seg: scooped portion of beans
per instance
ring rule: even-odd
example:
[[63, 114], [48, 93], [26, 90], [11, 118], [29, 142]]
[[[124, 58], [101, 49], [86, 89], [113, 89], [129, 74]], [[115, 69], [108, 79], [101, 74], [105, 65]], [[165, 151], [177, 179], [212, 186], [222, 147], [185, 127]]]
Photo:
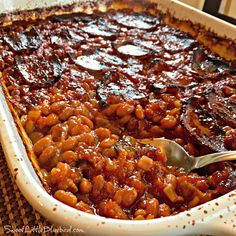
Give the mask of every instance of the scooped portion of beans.
[[188, 174], [181, 170], [167, 165], [167, 156], [161, 149], [135, 143], [126, 136], [138, 138], [165, 137], [174, 140], [185, 148], [191, 155], [196, 156], [212, 152], [236, 149], [236, 77], [231, 63], [216, 55], [191, 36], [167, 25], [162, 19], [144, 12], [136, 13], [130, 10], [110, 11], [103, 13], [63, 15], [52, 16], [40, 21], [16, 22], [9, 27], [0, 27], [0, 58], [1, 82], [6, 90], [7, 98], [19, 117], [26, 133], [31, 141], [34, 156], [38, 162], [48, 193], [63, 203], [84, 212], [117, 219], [146, 220], [173, 215], [214, 199], [236, 188], [236, 165], [233, 161], [214, 164]]

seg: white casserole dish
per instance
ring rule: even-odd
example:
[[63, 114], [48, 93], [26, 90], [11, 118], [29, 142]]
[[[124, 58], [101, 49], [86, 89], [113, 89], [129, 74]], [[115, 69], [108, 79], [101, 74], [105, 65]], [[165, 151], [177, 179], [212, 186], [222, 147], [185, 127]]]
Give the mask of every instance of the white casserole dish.
[[[200, 234], [223, 235], [236, 235], [236, 190], [219, 198], [202, 205], [181, 213], [177, 215], [164, 218], [146, 221], [129, 221], [109, 219], [81, 212], [61, 203], [49, 195], [44, 189], [27, 156], [25, 148], [19, 135], [13, 119], [6, 102], [2, 90], [0, 90], [0, 138], [7, 160], [8, 165], [13, 176], [22, 193], [34, 208], [51, 221], [57, 224], [65, 226], [72, 226], [71, 232], [83, 233], [86, 235], [118, 235], [122, 234], [129, 235], [183, 235]], [[190, 20], [194, 23], [198, 23], [213, 31], [220, 36], [226, 36], [234, 41], [236, 40], [236, 27], [227, 23], [205, 14], [202, 12], [173, 0], [152, 0], [151, 2], [155, 2], [159, 4], [159, 9], [165, 12], [168, 11], [178, 19]], [[66, 4], [72, 2], [68, 0], [28, 1], [13, 0], [0, 3], [2, 12], [37, 8], [54, 5], [60, 3]], [[80, 3], [85, 1], [76, 1]]]

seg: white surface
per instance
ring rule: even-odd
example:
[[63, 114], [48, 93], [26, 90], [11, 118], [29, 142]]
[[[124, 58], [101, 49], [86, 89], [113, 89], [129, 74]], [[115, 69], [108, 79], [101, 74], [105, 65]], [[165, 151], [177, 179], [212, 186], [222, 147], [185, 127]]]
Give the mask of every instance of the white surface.
[[200, 9], [201, 10], [204, 4], [205, 0], [180, 0], [180, 1], [196, 8]]
[[26, 5], [27, 7], [27, 9], [33, 9], [39, 7], [44, 7], [46, 6], [59, 4], [68, 2], [72, 2], [73, 1], [63, 0], [26, 0], [0, 0], [1, 12], [8, 12], [13, 11], [17, 9], [25, 9]]
[[[215, 200], [207, 203], [199, 207], [194, 208], [187, 212], [184, 212], [174, 216], [159, 219], [144, 221], [129, 221], [109, 219], [84, 213], [74, 209], [61, 203], [46, 193], [36, 175], [34, 170], [31, 165], [26, 154], [25, 150], [5, 101], [2, 91], [0, 91], [0, 138], [4, 148], [10, 170], [13, 175], [17, 173], [16, 180], [16, 182], [23, 194], [33, 207], [50, 220], [61, 225], [73, 226], [76, 229], [85, 232], [86, 235], [143, 235], [176, 235], [204, 234], [219, 235], [236, 235], [235, 229], [232, 224], [236, 224], [235, 220], [236, 208], [236, 190]], [[215, 30], [218, 31], [223, 27], [230, 30], [229, 35], [236, 37], [236, 30], [229, 25], [222, 22], [217, 22], [212, 18], [207, 19], [207, 15], [195, 12], [191, 9], [170, 0], [156, 0], [164, 11], [167, 7], [171, 7], [173, 13], [180, 17], [190, 18], [195, 20], [208, 19], [210, 24], [221, 25]], [[28, 1], [32, 2], [27, 6], [34, 7], [44, 6], [45, 1], [41, 2]], [[17, 1], [10, 9], [12, 10], [20, 6], [24, 6], [24, 1]], [[50, 3], [55, 3], [55, 1], [50, 1]], [[186, 216], [188, 212], [191, 216]], [[221, 214], [224, 218], [219, 218]], [[52, 210], [56, 207], [56, 211]], [[17, 167], [17, 172], [15, 170]]]
[[205, 26], [206, 29], [214, 32], [218, 35], [220, 36], [229, 38], [235, 41], [236, 41], [236, 26], [233, 25], [227, 22], [210, 15], [203, 12], [202, 11], [183, 3], [173, 0], [167, 0], [163, 1], [157, 0], [149, 0], [152, 2], [158, 2], [159, 6], [159, 8], [165, 12], [165, 11], [169, 10], [169, 12], [177, 18], [183, 20], [190, 20], [191, 22]]

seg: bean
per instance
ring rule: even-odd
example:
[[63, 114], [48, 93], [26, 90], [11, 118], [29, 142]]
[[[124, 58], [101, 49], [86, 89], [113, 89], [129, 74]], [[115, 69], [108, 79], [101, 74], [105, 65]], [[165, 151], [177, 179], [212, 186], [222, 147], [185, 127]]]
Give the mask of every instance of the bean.
[[125, 207], [129, 207], [134, 203], [137, 198], [138, 194], [136, 190], [137, 189], [131, 188], [127, 189], [126, 189], [123, 194], [122, 199], [122, 205]]
[[102, 111], [103, 114], [109, 117], [115, 114], [118, 106], [118, 104], [112, 104], [110, 105]]
[[137, 118], [141, 120], [142, 119], [144, 119], [144, 111], [141, 105], [137, 105], [135, 110], [135, 114]]
[[225, 129], [226, 134], [225, 132], [224, 142], [224, 146], [229, 149], [236, 150], [236, 129], [231, 129], [229, 126], [228, 129]]
[[80, 107], [74, 109], [74, 114], [77, 115], [82, 115], [89, 116], [90, 113], [86, 107], [82, 104], [81, 103]]
[[156, 217], [154, 215], [150, 214], [148, 214], [146, 218], [146, 220], [154, 219]]
[[138, 125], [138, 120], [134, 117], [132, 117], [129, 121], [127, 125], [127, 130], [130, 131], [135, 131], [137, 129]]
[[33, 144], [34, 144], [39, 140], [45, 136], [40, 132], [35, 131], [33, 132], [30, 134], [29, 133], [29, 137]]
[[152, 119], [152, 118], [154, 115], [154, 111], [148, 108], [147, 109], [146, 108], [144, 112], [145, 116], [146, 117], [148, 118], [146, 119]]
[[138, 195], [137, 191], [134, 188], [130, 187], [132, 188], [125, 189], [121, 189], [117, 191], [114, 197], [114, 199], [117, 203], [123, 205], [121, 206], [127, 207], [131, 206], [135, 201]]
[[36, 121], [41, 115], [41, 111], [37, 110], [33, 111], [29, 111], [27, 118], [31, 120]]
[[139, 160], [137, 166], [138, 164], [138, 167], [146, 171], [150, 170], [153, 166], [154, 164], [153, 160], [150, 158], [146, 156], [142, 156]]
[[131, 118], [133, 116], [129, 115], [125, 115], [127, 116], [123, 116], [120, 120], [120, 124], [123, 125], [127, 124]]
[[152, 121], [155, 123], [159, 123], [159, 121], [164, 117], [162, 115], [158, 114], [159, 115], [155, 115], [152, 117]]
[[69, 171], [69, 175], [70, 179], [72, 179], [74, 183], [78, 185], [78, 184], [81, 180], [82, 178], [82, 174], [80, 169], [76, 168], [71, 168], [70, 173]]
[[120, 149], [122, 150], [119, 150], [119, 155], [118, 153], [119, 158], [126, 159], [129, 153], [127, 153], [129, 152], [124, 149]]
[[86, 125], [92, 130], [94, 127], [93, 122], [87, 117], [82, 115], [81, 117], [80, 115], [80, 117], [82, 124]]
[[150, 132], [146, 130], [142, 130], [141, 132], [140, 130], [139, 136], [140, 134], [140, 138], [150, 138], [151, 136]]
[[97, 197], [99, 195], [103, 188], [105, 183], [104, 177], [101, 175], [99, 175], [93, 178], [92, 194], [93, 197]]
[[144, 216], [140, 215], [139, 215], [135, 217], [134, 220], [145, 220]]
[[82, 201], [79, 201], [75, 206], [75, 208], [82, 211], [90, 214], [94, 214], [93, 210], [91, 209], [89, 205]]
[[110, 137], [111, 133], [109, 129], [105, 128], [97, 128], [99, 129], [95, 129], [95, 131], [94, 131], [100, 141], [104, 140], [105, 139]]
[[96, 108], [100, 107], [99, 106], [99, 101], [95, 99], [90, 99], [90, 102], [93, 109]]
[[151, 198], [153, 199], [148, 200], [146, 206], [146, 210], [148, 215], [149, 214], [153, 216], [153, 218], [151, 217], [148, 219], [152, 219], [156, 217], [157, 217], [157, 216], [159, 213], [159, 203], [157, 199], [155, 198]]
[[130, 115], [135, 109], [136, 108], [132, 105], [126, 104], [120, 104], [117, 108], [116, 114], [121, 117], [128, 115]]
[[54, 195], [55, 198], [60, 201], [68, 205], [73, 207], [75, 206], [77, 202], [77, 198], [73, 193], [64, 191], [65, 190], [57, 190]]
[[85, 133], [87, 133], [91, 130], [90, 129], [87, 125], [78, 124], [74, 126], [72, 126], [74, 127], [70, 129], [70, 134], [73, 136]]
[[37, 121], [37, 127], [41, 130], [47, 126], [46, 121], [46, 117], [40, 117]]
[[81, 106], [81, 102], [78, 100], [72, 100], [71, 102], [71, 106], [77, 108]]
[[146, 210], [142, 209], [138, 209], [140, 210], [136, 210], [134, 214], [134, 217], [141, 216], [145, 216], [147, 214]]
[[51, 112], [50, 106], [46, 104], [44, 104], [41, 108], [41, 110], [42, 114], [46, 116], [50, 114]]
[[101, 117], [96, 117], [95, 120], [97, 126], [99, 127], [103, 127], [107, 128], [111, 127], [111, 123], [108, 119]]
[[73, 115], [73, 108], [69, 107], [66, 107], [59, 115], [59, 119], [62, 121], [64, 121], [69, 120], [67, 119]]
[[105, 148], [102, 150], [102, 154], [104, 157], [115, 158], [117, 154], [117, 153], [114, 147], [109, 147], [111, 148]]
[[180, 125], [178, 125], [175, 129], [174, 131], [176, 135], [180, 138], [183, 138], [185, 130], [184, 132], [184, 130], [182, 126]]
[[42, 138], [35, 143], [33, 147], [33, 150], [36, 155], [40, 155], [46, 147], [47, 147], [52, 144], [52, 142], [51, 135], [47, 136], [43, 138]]
[[63, 128], [62, 124], [58, 124], [56, 125], [51, 128], [51, 133], [53, 141], [58, 142], [62, 139], [63, 135], [64, 137], [66, 133], [64, 126]]
[[194, 196], [192, 200], [188, 203], [188, 207], [191, 208], [192, 208], [198, 205], [200, 201], [199, 196]]
[[52, 168], [56, 166], [60, 159], [60, 153], [59, 152], [55, 152], [57, 153], [51, 158], [50, 163], [50, 168]]
[[161, 120], [161, 126], [166, 129], [170, 129], [175, 127], [177, 123], [177, 121], [175, 117], [170, 115], [167, 115], [166, 117]]
[[55, 146], [51, 146], [53, 145], [49, 146], [44, 149], [39, 157], [39, 162], [42, 166], [43, 165], [47, 164], [50, 160], [51, 159], [55, 156], [56, 152], [56, 150]]
[[163, 203], [164, 204], [160, 204], [159, 209], [159, 215], [163, 217], [168, 216], [171, 214], [171, 210], [169, 206], [167, 204]]
[[188, 143], [188, 144], [184, 146], [185, 150], [191, 155], [195, 156], [196, 155], [196, 151], [195, 147], [192, 143]]
[[24, 127], [27, 134], [28, 134], [32, 133], [35, 129], [35, 125], [34, 121], [30, 120], [27, 120], [25, 124], [25, 127]]
[[180, 108], [181, 106], [181, 101], [180, 100], [176, 100], [175, 99], [174, 104], [176, 108]]
[[100, 207], [104, 215], [104, 216], [117, 219], [128, 219], [128, 217], [124, 211], [122, 209], [115, 201], [109, 200], [109, 201], [103, 204], [102, 203], [102, 207]]
[[168, 198], [173, 202], [175, 203], [178, 202], [182, 202], [183, 200], [183, 198], [182, 197], [177, 195], [177, 193], [176, 193], [173, 185], [172, 184], [168, 184], [163, 190], [163, 191]]
[[78, 142], [78, 136], [72, 136], [74, 137], [70, 137], [66, 140], [62, 142], [62, 144], [61, 148], [63, 152], [68, 150], [72, 150], [74, 149]]
[[58, 162], [56, 166], [56, 167], [53, 168], [50, 173], [51, 179], [54, 182], [52, 183], [62, 182], [66, 177], [69, 174], [70, 170], [70, 166], [68, 164], [60, 162]]
[[71, 116], [68, 121], [67, 123], [68, 125], [68, 130], [70, 131], [75, 125], [79, 124], [79, 120], [80, 121], [78, 117], [74, 116]]
[[167, 113], [172, 116], [177, 116], [175, 115], [179, 114], [180, 110], [180, 108], [175, 108], [171, 110]]
[[122, 202], [122, 200], [124, 189], [119, 189], [116, 193], [114, 197], [114, 200], [120, 205]]
[[51, 111], [59, 114], [66, 106], [66, 102], [64, 101], [59, 101], [57, 102], [53, 102], [55, 103], [51, 104]]
[[62, 155], [62, 157], [63, 161], [64, 161], [69, 164], [70, 163], [71, 163], [77, 160], [77, 155], [74, 151], [68, 150], [70, 151], [65, 151]]
[[92, 185], [90, 181], [84, 178], [84, 179], [81, 180], [80, 185], [80, 189], [81, 193], [86, 194], [90, 192], [92, 188]]
[[113, 161], [109, 158], [107, 158], [106, 161], [106, 166], [105, 167], [107, 171], [115, 171], [117, 168], [117, 166], [114, 161]]
[[166, 183], [171, 184], [173, 185], [174, 189], [176, 188], [177, 184], [177, 180], [176, 176], [175, 176], [172, 174], [168, 174], [167, 176], [166, 174], [166, 179], [165, 177]]
[[54, 113], [52, 113], [46, 117], [46, 122], [45, 120], [46, 124], [46, 125], [51, 126], [55, 125], [55, 124], [59, 123], [59, 121], [58, 116]]
[[156, 125], [155, 125], [151, 127], [149, 131], [153, 134], [157, 136], [160, 136], [164, 134], [164, 130], [160, 127]]
[[143, 194], [145, 190], [145, 185], [142, 181], [138, 179], [132, 178], [129, 183], [130, 188], [131, 187], [134, 187], [138, 192], [140, 195], [144, 195]]
[[95, 141], [95, 140], [94, 136], [90, 133], [87, 133], [80, 135], [78, 141], [79, 142], [83, 142], [87, 144], [88, 145], [92, 145]]
[[117, 140], [115, 139], [107, 138], [105, 139], [101, 142], [99, 146], [102, 148], [108, 148], [116, 144], [117, 142]]
[[110, 195], [114, 195], [115, 191], [115, 185], [110, 181], [108, 182], [106, 182], [104, 186], [104, 190]]
[[[53, 87], [51, 88], [51, 92], [53, 95], [57, 95], [59, 92], [60, 94], [60, 92], [59, 88]], [[58, 99], [54, 99], [55, 101]]]
[[162, 98], [166, 103], [171, 104], [177, 99], [173, 96], [167, 95], [169, 94], [164, 94], [163, 93]]
[[111, 134], [111, 138], [118, 141], [119, 140], [119, 136], [115, 134]]

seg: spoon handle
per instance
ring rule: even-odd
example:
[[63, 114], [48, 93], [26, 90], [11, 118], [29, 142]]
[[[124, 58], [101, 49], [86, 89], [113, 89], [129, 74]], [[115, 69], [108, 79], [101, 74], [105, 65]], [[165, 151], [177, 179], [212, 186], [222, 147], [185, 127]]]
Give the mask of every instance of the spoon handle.
[[217, 153], [209, 154], [196, 158], [197, 159], [195, 164], [194, 168], [200, 168], [209, 164], [217, 162], [233, 160], [236, 160], [236, 151], [229, 151], [227, 152]]

